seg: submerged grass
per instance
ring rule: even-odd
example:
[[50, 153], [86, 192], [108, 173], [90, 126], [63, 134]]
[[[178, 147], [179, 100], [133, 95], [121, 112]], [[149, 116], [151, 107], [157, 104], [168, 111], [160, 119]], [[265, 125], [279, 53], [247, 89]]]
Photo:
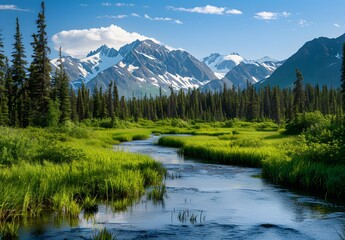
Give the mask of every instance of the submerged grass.
[[90, 239], [91, 240], [115, 240], [118, 238], [115, 236], [109, 231], [105, 228], [101, 230], [97, 233], [93, 235]]
[[[35, 129], [17, 130], [5, 128], [0, 128], [0, 153], [7, 153], [0, 156], [2, 165], [0, 173], [0, 223], [12, 222], [17, 219], [39, 216], [43, 211], [51, 211], [77, 218], [82, 209], [86, 211], [95, 211], [99, 202], [109, 203], [119, 201], [127, 203], [131, 201], [125, 199], [135, 199], [141, 196], [148, 185], [160, 185], [165, 172], [162, 165], [147, 156], [122, 152], [114, 152], [111, 145], [119, 142], [115, 136], [125, 135], [132, 139], [140, 139], [148, 137], [149, 131], [145, 130], [124, 130], [120, 133], [116, 130], [88, 130], [88, 137], [77, 138], [65, 133], [48, 132], [43, 129]], [[0, 228], [1, 234], [8, 232], [5, 228]]]

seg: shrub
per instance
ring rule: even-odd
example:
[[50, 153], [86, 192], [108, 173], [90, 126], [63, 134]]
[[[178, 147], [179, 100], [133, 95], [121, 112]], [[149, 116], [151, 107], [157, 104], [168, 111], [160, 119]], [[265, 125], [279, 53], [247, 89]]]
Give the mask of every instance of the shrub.
[[236, 126], [236, 120], [234, 119], [230, 119], [232, 120], [229, 120], [225, 122], [224, 123], [224, 127], [227, 128], [232, 128]]
[[255, 129], [258, 131], [275, 131], [279, 130], [279, 126], [275, 123], [267, 121], [263, 122], [255, 124]]
[[325, 127], [319, 124], [315, 124], [302, 133], [300, 140], [300, 147], [296, 153], [296, 157], [301, 158], [305, 160], [314, 161], [325, 162], [333, 164], [338, 163], [345, 163], [345, 127], [337, 127], [332, 129], [332, 126]]
[[172, 119], [171, 124], [171, 126], [181, 128], [185, 128], [189, 127], [189, 124], [185, 121], [181, 119], [174, 119], [176, 118]]
[[286, 133], [291, 134], [299, 134], [303, 131], [306, 130], [312, 126], [316, 124], [319, 124], [320, 126], [327, 127], [330, 125], [330, 119], [323, 116], [321, 112], [317, 111], [313, 112], [310, 112], [302, 114], [303, 113], [298, 114], [296, 118], [295, 118], [287, 124], [286, 129]]

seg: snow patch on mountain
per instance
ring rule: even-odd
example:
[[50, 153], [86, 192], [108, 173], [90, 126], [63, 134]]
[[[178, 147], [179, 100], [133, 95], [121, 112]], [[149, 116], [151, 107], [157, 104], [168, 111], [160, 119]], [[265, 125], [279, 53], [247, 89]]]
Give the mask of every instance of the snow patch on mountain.
[[224, 78], [226, 74], [227, 73], [214, 72], [217, 78], [220, 79]]
[[210, 56], [206, 57], [202, 60], [216, 75], [216, 76], [220, 79], [225, 76], [226, 73], [228, 72], [234, 67], [238, 65], [243, 61], [246, 60], [237, 53], [232, 53], [228, 55], [222, 55], [218, 53], [212, 53]]
[[[100, 52], [99, 52], [94, 55], [85, 58], [80, 60], [81, 63], [84, 63], [90, 65], [91, 67], [89, 71], [83, 70], [80, 71], [83, 72], [84, 78], [84, 82], [86, 83], [96, 76], [101, 72], [115, 65], [123, 59], [123, 57], [118, 54], [117, 56], [113, 56], [111, 57], [105, 56]], [[86, 76], [85, 77], [85, 72], [87, 72]]]
[[133, 71], [138, 69], [140, 68], [130, 64], [127, 69], [128, 69], [129, 72], [133, 73]]

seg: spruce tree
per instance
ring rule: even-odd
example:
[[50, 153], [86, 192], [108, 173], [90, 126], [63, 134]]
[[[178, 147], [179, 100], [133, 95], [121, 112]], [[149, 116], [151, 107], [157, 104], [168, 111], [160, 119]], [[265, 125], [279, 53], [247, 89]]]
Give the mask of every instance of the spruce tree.
[[115, 80], [113, 84], [114, 85], [113, 88], [113, 97], [114, 101], [113, 106], [114, 114], [115, 116], [119, 116], [120, 106], [119, 97], [118, 90]]
[[273, 120], [278, 124], [282, 123], [281, 122], [281, 117], [280, 104], [280, 100], [279, 89], [278, 87], [274, 87], [273, 89], [272, 106], [272, 110]]
[[294, 83], [293, 94], [293, 113], [295, 118], [296, 118], [298, 113], [304, 113], [305, 111], [305, 102], [306, 98], [304, 88], [303, 81], [303, 77], [301, 72], [297, 69], [296, 70], [296, 79]]
[[37, 33], [32, 35], [33, 37], [33, 41], [31, 44], [33, 48], [32, 62], [29, 69], [30, 74], [29, 81], [30, 100], [32, 109], [31, 110], [31, 116], [33, 120], [33, 124], [43, 126], [47, 126], [47, 117], [51, 91], [51, 83], [50, 74], [51, 70], [50, 61], [48, 57], [50, 53], [50, 48], [48, 47], [48, 43], [46, 29], [45, 8], [45, 4], [43, 1], [41, 4], [41, 11], [38, 15], [38, 19], [36, 21], [37, 29]]
[[23, 89], [24, 86], [26, 81], [26, 68], [27, 62], [25, 59], [26, 57], [23, 43], [22, 42], [22, 35], [20, 31], [20, 27], [18, 18], [16, 18], [16, 32], [14, 36], [15, 40], [15, 43], [13, 44], [14, 50], [12, 53], [12, 77], [14, 84], [18, 89], [19, 90]]
[[113, 121], [114, 117], [114, 104], [113, 104], [114, 102], [112, 93], [113, 89], [112, 88], [113, 82], [111, 81], [108, 87], [107, 101], [108, 113], [109, 116]]
[[342, 100], [342, 104], [343, 112], [345, 112], [345, 42], [343, 45], [343, 54], [342, 59], [341, 76], [341, 86]]
[[71, 87], [69, 91], [70, 96], [70, 100], [71, 114], [71, 120], [74, 122], [78, 122], [77, 105], [77, 98], [73, 89]]
[[82, 92], [80, 88], [78, 88], [77, 99], [77, 108], [76, 106], [77, 110], [76, 110], [77, 112], [79, 121], [83, 120], [84, 118], [85, 120], [85, 109]]
[[101, 97], [101, 93], [99, 93], [99, 90], [97, 86], [95, 86], [93, 93], [93, 118], [100, 118], [101, 116], [101, 110], [102, 106]]
[[127, 119], [128, 115], [128, 110], [125, 98], [123, 95], [120, 100], [120, 110], [119, 115], [120, 119], [124, 120]]
[[71, 111], [70, 103], [69, 88], [69, 79], [65, 71], [62, 59], [61, 47], [60, 46], [59, 55], [60, 62], [59, 69], [59, 78], [58, 91], [59, 107], [61, 114], [60, 119], [60, 123], [63, 123], [70, 119]]
[[247, 90], [247, 95], [249, 100], [248, 103], [247, 110], [247, 114], [246, 118], [248, 121], [252, 121], [258, 119], [260, 110], [259, 109], [259, 105], [258, 96], [255, 89], [252, 84], [249, 83]]
[[7, 70], [6, 57], [5, 57], [3, 48], [4, 48], [2, 36], [0, 31], [0, 125], [4, 126], [8, 124], [9, 120], [8, 109], [8, 99], [6, 87], [5, 83], [5, 79]]
[[12, 53], [12, 78], [13, 82], [12, 93], [16, 96], [13, 102], [13, 111], [15, 111], [14, 115], [16, 115], [17, 120], [13, 120], [13, 126], [18, 125], [22, 127], [28, 124], [24, 124], [24, 113], [28, 107], [24, 104], [28, 104], [27, 103], [24, 98], [25, 93], [27, 84], [26, 73], [26, 68], [27, 62], [25, 59], [26, 57], [23, 43], [22, 42], [22, 36], [21, 32], [18, 18], [16, 18], [16, 31], [14, 37], [15, 41], [13, 45], [14, 49]]
[[87, 119], [91, 118], [90, 107], [90, 94], [89, 89], [87, 89], [84, 83], [85, 82], [82, 82], [81, 93], [82, 101], [83, 105], [83, 109], [84, 115], [82, 119]]
[[5, 77], [5, 86], [7, 97], [8, 105], [9, 125], [13, 127], [18, 126], [18, 120], [16, 108], [16, 96], [13, 89], [14, 89], [14, 85], [12, 77], [12, 70], [8, 65], [8, 61], [7, 64], [7, 69]]
[[3, 81], [4, 82], [6, 71], [6, 57], [4, 53], [4, 46], [2, 37], [2, 33], [0, 31], [0, 81]]
[[107, 95], [105, 92], [103, 95], [103, 91], [101, 86], [100, 91], [101, 107], [100, 118], [103, 119], [107, 118], [108, 116], [108, 110], [107, 103], [108, 105], [107, 99]]

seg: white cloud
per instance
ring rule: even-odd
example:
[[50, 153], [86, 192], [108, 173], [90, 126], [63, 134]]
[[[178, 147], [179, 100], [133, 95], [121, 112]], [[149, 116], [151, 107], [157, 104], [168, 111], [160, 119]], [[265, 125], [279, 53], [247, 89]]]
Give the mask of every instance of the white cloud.
[[241, 15], [242, 13], [242, 11], [235, 9], [230, 9], [226, 11], [226, 14], [237, 15]]
[[210, 5], [207, 5], [202, 7], [186, 8], [181, 8], [183, 7], [178, 8], [169, 6], [168, 8], [176, 11], [187, 12], [205, 14], [209, 14], [218, 15], [231, 14], [238, 15], [243, 13], [239, 10], [233, 9], [228, 9], [224, 7], [218, 7]]
[[278, 19], [280, 17], [288, 17], [292, 14], [285, 11], [283, 12], [273, 12], [263, 11], [261, 12], [256, 13], [254, 17], [260, 20], [268, 20], [266, 21]]
[[131, 16], [136, 17], [142, 17], [140, 15], [136, 13], [132, 13]]
[[277, 14], [283, 17], [288, 17], [292, 14], [290, 13], [289, 13], [285, 11], [283, 12], [279, 14]]
[[186, 8], [177, 8], [176, 10], [182, 11], [195, 13], [208, 14], [218, 14], [220, 15], [224, 13], [225, 9], [226, 8], [211, 6], [212, 5], [208, 5], [204, 7], [196, 7], [188, 9]]
[[108, 2], [104, 2], [100, 5], [107, 7], [113, 6], [112, 5], [112, 4]]
[[126, 44], [130, 43], [138, 39], [141, 40], [150, 39], [158, 43], [160, 42], [152, 38], [148, 37], [135, 32], [129, 32], [115, 25], [110, 25], [109, 27], [93, 28], [88, 29], [74, 30], [62, 31], [55, 34], [52, 38], [54, 45], [54, 47], [57, 51], [61, 45], [64, 54], [70, 55], [74, 57], [83, 57], [92, 50], [94, 50], [104, 44], [108, 46], [113, 48], [118, 49]]
[[151, 20], [158, 21], [172, 21], [173, 19], [172, 18], [162, 17], [157, 17], [153, 18], [146, 14], [145, 13], [144, 18]]
[[126, 6], [131, 7], [136, 6], [134, 4], [130, 3], [116, 3], [115, 5], [118, 7], [122, 7]]
[[308, 27], [313, 23], [311, 22], [306, 21], [308, 20], [303, 19], [299, 19], [298, 21], [298, 25], [301, 27]]
[[335, 23], [332, 25], [337, 28], [341, 28], [341, 26], [339, 24]]
[[87, 7], [89, 5], [85, 4], [80, 4], [81, 7]]
[[15, 5], [0, 5], [0, 10], [7, 10], [22, 11], [31, 11], [27, 9], [23, 9], [19, 8]]
[[263, 11], [264, 12], [259, 12], [255, 14], [255, 18], [262, 20], [272, 20], [277, 18], [277, 14], [276, 13]]
[[96, 18], [100, 18], [115, 19], [122, 19], [128, 17], [127, 15], [105, 15], [101, 16], [97, 16]]
[[183, 24], [183, 22], [178, 19], [175, 19], [167, 17], [152, 17], [147, 14], [144, 14], [144, 18], [147, 19], [148, 19], [152, 21], [165, 21], [172, 22], [178, 24]]

